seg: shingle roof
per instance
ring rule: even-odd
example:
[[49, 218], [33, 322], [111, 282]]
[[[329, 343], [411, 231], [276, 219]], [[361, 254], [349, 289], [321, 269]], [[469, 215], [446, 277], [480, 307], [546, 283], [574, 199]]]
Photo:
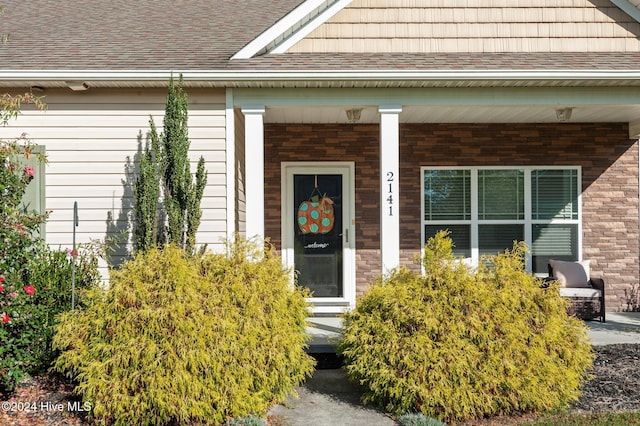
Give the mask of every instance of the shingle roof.
[[229, 57], [258, 35], [300, 4], [304, 0], [7, 0], [2, 2], [5, 14], [0, 19], [0, 33], [9, 34], [9, 43], [0, 46], [0, 68], [7, 70], [100, 70], [174, 69], [209, 70], [224, 67]]
[[640, 53], [519, 53], [359, 54], [333, 53], [329, 54], [295, 53], [262, 56], [250, 59], [229, 60], [232, 55], [304, 1], [302, 0], [13, 0], [4, 0], [5, 15], [0, 20], [0, 33], [9, 33], [9, 42], [0, 46], [0, 70], [23, 71], [132, 71], [140, 70], [207, 71], [269, 71], [378, 70], [382, 71], [413, 70], [640, 70]]
[[274, 71], [283, 70], [375, 70], [385, 71], [398, 70], [404, 71], [409, 70], [569, 70], [591, 71], [596, 70], [640, 70], [640, 52], [585, 53], [581, 52], [569, 53], [466, 53], [409, 54], [389, 53], [333, 53], [329, 54], [307, 53], [288, 53], [276, 55], [267, 55], [250, 59], [234, 60], [227, 64], [228, 68], [239, 70], [252, 69], [262, 69]]

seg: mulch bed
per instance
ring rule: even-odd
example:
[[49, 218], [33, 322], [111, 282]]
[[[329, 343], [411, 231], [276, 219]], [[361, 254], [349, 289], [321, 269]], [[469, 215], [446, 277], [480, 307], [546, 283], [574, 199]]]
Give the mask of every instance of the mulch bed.
[[[593, 377], [585, 386], [580, 400], [573, 404], [572, 409], [579, 412], [595, 412], [640, 411], [640, 345], [626, 344], [594, 346], [596, 357], [592, 373]], [[85, 426], [93, 424], [88, 420], [81, 401], [72, 394], [73, 385], [61, 378], [44, 376], [30, 379], [22, 383], [11, 396], [0, 398], [3, 404], [0, 413], [0, 426]], [[534, 416], [525, 414], [524, 416], [502, 417], [468, 422], [464, 425], [505, 425], [516, 424], [524, 420], [531, 420]]]
[[30, 378], [21, 383], [9, 397], [1, 397], [2, 408], [0, 412], [0, 426], [30, 426], [34, 425], [43, 426], [72, 426], [89, 425], [86, 412], [80, 399], [73, 394], [73, 386], [69, 381], [57, 376], [43, 376]]
[[593, 371], [594, 378], [583, 387], [581, 399], [574, 405], [575, 409], [588, 412], [640, 411], [640, 345], [628, 344], [617, 344], [615, 345], [598, 346], [594, 347], [596, 355]]

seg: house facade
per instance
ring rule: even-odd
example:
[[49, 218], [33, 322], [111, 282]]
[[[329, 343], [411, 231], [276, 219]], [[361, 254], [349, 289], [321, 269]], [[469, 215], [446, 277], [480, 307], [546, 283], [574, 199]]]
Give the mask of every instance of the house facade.
[[[536, 0], [498, 1], [382, 0], [207, 2], [84, 2], [7, 2], [0, 32], [9, 33], [9, 42], [0, 47], [0, 86], [6, 93], [34, 90], [46, 97], [47, 112], [28, 110], [0, 133], [5, 138], [26, 131], [50, 158], [44, 178], [44, 208], [52, 211], [45, 235], [50, 245], [71, 246], [73, 202], [79, 205], [78, 241], [125, 235], [112, 261], [124, 259], [132, 249], [132, 199], [137, 157], [144, 148], [151, 115], [161, 124], [168, 76], [182, 74], [189, 99], [191, 158], [205, 157], [208, 176], [198, 241], [217, 251], [233, 233], [270, 240], [281, 253], [285, 264], [297, 270], [300, 283], [314, 290], [314, 311], [329, 314], [348, 309], [375, 278], [400, 264], [419, 269], [415, 261], [427, 239], [439, 229], [449, 229], [458, 255], [478, 263], [480, 256], [510, 248], [514, 239], [526, 241], [532, 252], [526, 267], [536, 274], [546, 274], [548, 259], [591, 260], [591, 274], [606, 279], [608, 310], [624, 310], [629, 292], [640, 280], [639, 156], [640, 118], [640, 0]], [[35, 18], [35, 25], [6, 25]]]

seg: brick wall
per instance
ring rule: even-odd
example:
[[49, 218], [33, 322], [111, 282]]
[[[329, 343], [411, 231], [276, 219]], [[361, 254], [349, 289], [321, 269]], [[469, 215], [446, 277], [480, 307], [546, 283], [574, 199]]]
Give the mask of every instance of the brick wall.
[[639, 269], [638, 176], [638, 144], [628, 138], [627, 124], [607, 123], [582, 124], [578, 123], [559, 123], [555, 124], [409, 124], [401, 126], [401, 171], [401, 255], [405, 262], [409, 262], [420, 243], [419, 211], [420, 189], [420, 166], [561, 165], [582, 166], [583, 258], [592, 260], [592, 274], [606, 279], [608, 310], [621, 310], [624, 306], [624, 290], [638, 283]]
[[[402, 124], [400, 131], [401, 262], [415, 268], [414, 257], [420, 250], [420, 166], [561, 165], [582, 166], [583, 204], [583, 258], [592, 260], [593, 275], [603, 277], [607, 285], [608, 310], [623, 309], [624, 290], [637, 283], [639, 274], [638, 195], [638, 145], [628, 138], [627, 124], [594, 123], [590, 124], [559, 123], [555, 124]], [[356, 205], [357, 293], [361, 293], [380, 271], [379, 238], [379, 125], [303, 125], [270, 125], [265, 125], [265, 189], [266, 193], [265, 232], [280, 249], [280, 169], [282, 161], [354, 161], [356, 165]]]
[[281, 207], [281, 163], [297, 161], [351, 161], [355, 163], [356, 247], [356, 283], [357, 293], [361, 294], [370, 282], [376, 278], [381, 268], [380, 263], [379, 244], [380, 240], [379, 183], [379, 125], [328, 125], [265, 125], [265, 206], [265, 233], [275, 245], [277, 249], [281, 249], [281, 225], [280, 221]]

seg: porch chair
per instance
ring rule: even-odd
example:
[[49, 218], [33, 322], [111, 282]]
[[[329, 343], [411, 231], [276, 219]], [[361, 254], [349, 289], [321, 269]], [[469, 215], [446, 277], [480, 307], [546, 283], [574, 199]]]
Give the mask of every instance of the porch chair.
[[573, 262], [554, 260], [549, 260], [548, 267], [549, 273], [549, 277], [558, 281], [560, 286], [560, 297], [571, 298], [571, 304], [568, 310], [568, 313], [582, 319], [587, 320], [599, 319], [603, 324], [605, 321], [605, 287], [603, 279], [590, 277], [590, 261]]

